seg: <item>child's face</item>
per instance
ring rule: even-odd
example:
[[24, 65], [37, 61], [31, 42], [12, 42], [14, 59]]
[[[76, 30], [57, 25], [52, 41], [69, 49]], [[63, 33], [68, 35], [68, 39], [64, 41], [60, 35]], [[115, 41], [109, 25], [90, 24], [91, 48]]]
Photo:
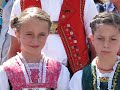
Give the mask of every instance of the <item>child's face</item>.
[[101, 57], [115, 57], [116, 56], [118, 51], [120, 47], [120, 31], [116, 28], [110, 25], [99, 25], [97, 28], [97, 29], [94, 34], [94, 45], [98, 56]]
[[29, 19], [23, 23], [20, 29], [20, 32], [16, 32], [16, 36], [17, 36], [21, 44], [22, 53], [23, 52], [24, 52], [32, 54], [37, 54], [37, 55], [41, 53], [41, 49], [44, 47], [47, 37], [49, 33], [48, 27], [49, 28], [48, 22], [42, 20], [40, 21], [41, 20], [34, 18], [30, 18], [32, 19]]

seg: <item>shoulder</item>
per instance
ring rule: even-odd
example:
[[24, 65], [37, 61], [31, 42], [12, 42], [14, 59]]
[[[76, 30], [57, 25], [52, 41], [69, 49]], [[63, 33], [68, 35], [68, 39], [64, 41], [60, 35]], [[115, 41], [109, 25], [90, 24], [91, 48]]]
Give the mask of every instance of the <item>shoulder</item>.
[[68, 68], [61, 63], [56, 60], [53, 59], [48, 57], [43, 53], [42, 53], [45, 60], [48, 66], [54, 69], [55, 70], [59, 70], [60, 72], [60, 76], [64, 76], [64, 74], [70, 75], [69, 74]]
[[77, 71], [73, 76], [72, 75], [71, 82], [75, 80], [76, 80], [80, 81], [82, 77], [83, 70], [79, 70], [81, 71]]
[[69, 76], [70, 74], [67, 67], [61, 64], [61, 74], [65, 74]]
[[70, 73], [69, 72], [67, 67], [61, 63], [55, 60], [51, 60], [53, 59], [49, 60], [49, 63], [47, 63], [55, 69], [55, 70], [59, 70], [60, 72], [60, 76], [64, 76], [63, 77], [65, 76], [68, 77]]
[[5, 62], [3, 63], [3, 67], [4, 69], [9, 71], [10, 70], [14, 70], [12, 69], [16, 66], [17, 60], [17, 56], [15, 56], [9, 59]]
[[70, 74], [66, 66], [65, 66], [61, 64], [61, 71], [59, 76], [58, 83], [57, 90], [68, 90], [69, 83], [70, 79]]
[[72, 90], [82, 90], [82, 76], [83, 70], [79, 70], [81, 71], [76, 72], [71, 79], [69, 85], [69, 89]]
[[13, 65], [13, 62], [15, 62], [16, 56], [13, 57], [9, 59], [5, 62], [4, 61], [3, 66], [8, 65], [6, 66]]
[[45, 60], [48, 66], [55, 69], [55, 70], [58, 69], [60, 70], [62, 66], [63, 65], [59, 62], [53, 59], [46, 57], [45, 56]]

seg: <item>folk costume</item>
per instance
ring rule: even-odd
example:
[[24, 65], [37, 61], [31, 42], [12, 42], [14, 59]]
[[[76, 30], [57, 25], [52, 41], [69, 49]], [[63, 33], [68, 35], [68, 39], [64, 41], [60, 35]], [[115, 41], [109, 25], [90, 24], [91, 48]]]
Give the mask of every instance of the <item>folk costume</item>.
[[[6, 62], [0, 68], [0, 90], [68, 90], [69, 77], [69, 73], [66, 67], [59, 62], [54, 61], [56, 60], [50, 60], [52, 59], [48, 58], [43, 55], [41, 61], [40, 59], [40, 63], [27, 63], [25, 59], [24, 58], [21, 53], [17, 53], [19, 54], [17, 55]], [[11, 88], [10, 86], [11, 84]]]
[[94, 59], [90, 65], [86, 67], [82, 70], [78, 71], [73, 77], [71, 80], [69, 85], [70, 89], [71, 90], [119, 90], [120, 88], [120, 82], [119, 84], [120, 76], [120, 58], [118, 55], [117, 59], [118, 59], [113, 67], [113, 71], [109, 73], [101, 73], [97, 67], [96, 64], [97, 57]]
[[[93, 17], [97, 14], [97, 11], [94, 2], [91, 0], [55, 0], [57, 1], [53, 0], [31, 0], [29, 3], [29, 0], [18, 0], [14, 3], [12, 11], [11, 16], [18, 15], [19, 15], [21, 11], [28, 7], [35, 6], [42, 8], [45, 11], [50, 15], [52, 22], [53, 20], [53, 25], [51, 29], [51, 34], [49, 35], [44, 48], [43, 51], [46, 55], [47, 56], [59, 61], [60, 62], [67, 66], [67, 62], [69, 62], [70, 68], [71, 69], [73, 73], [81, 69], [89, 63], [88, 52], [88, 50], [86, 42], [86, 37], [89, 38], [90, 38], [92, 34], [89, 25], [89, 23]], [[14, 36], [13, 32], [10, 28], [9, 33]], [[92, 10], [93, 12], [89, 11]], [[85, 24], [85, 29], [84, 27]]]

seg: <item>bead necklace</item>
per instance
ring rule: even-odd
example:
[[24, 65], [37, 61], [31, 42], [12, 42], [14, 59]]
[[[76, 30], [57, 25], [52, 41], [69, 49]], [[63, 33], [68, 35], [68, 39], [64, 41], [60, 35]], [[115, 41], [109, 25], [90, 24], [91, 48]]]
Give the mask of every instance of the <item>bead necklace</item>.
[[108, 72], [106, 71], [113, 71], [113, 68], [108, 69], [104, 69], [99, 66], [98, 65], [96, 61], [97, 68], [100, 70]]
[[[117, 61], [114, 66], [113, 69], [114, 70], [110, 73], [107, 73], [105, 77], [108, 78], [109, 78], [108, 81], [108, 90], [112, 90], [110, 89], [115, 90], [117, 84], [116, 84], [118, 76], [118, 73], [120, 73], [120, 62], [118, 61]], [[93, 65], [92, 68], [93, 80], [93, 84], [94, 90], [100, 90], [100, 79], [101, 75], [97, 73], [99, 73], [101, 72], [97, 69], [95, 65]], [[115, 70], [116, 70], [116, 71], [115, 72]]]

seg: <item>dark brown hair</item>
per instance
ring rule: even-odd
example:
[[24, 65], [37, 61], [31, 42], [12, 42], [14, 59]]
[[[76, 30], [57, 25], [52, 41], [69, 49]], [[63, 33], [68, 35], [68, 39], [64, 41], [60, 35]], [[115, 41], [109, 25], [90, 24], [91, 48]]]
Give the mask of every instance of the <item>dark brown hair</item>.
[[90, 24], [91, 30], [92, 28], [92, 32], [94, 35], [94, 31], [95, 32], [98, 25], [102, 25], [103, 24], [107, 25], [111, 25], [118, 29], [120, 32], [120, 15], [116, 13], [110, 12], [102, 12], [104, 13], [100, 13], [94, 17]]

